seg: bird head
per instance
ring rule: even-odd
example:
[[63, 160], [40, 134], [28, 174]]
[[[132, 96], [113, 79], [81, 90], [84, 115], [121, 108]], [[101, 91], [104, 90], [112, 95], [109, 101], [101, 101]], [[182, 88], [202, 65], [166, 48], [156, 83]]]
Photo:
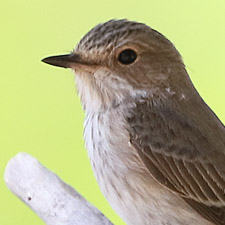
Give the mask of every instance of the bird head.
[[85, 35], [70, 54], [48, 57], [42, 60], [49, 64], [61, 67], [70, 68], [75, 71], [77, 87], [78, 92], [85, 110], [89, 111], [104, 110], [136, 99], [145, 97], [154, 98], [155, 95], [165, 98], [177, 92], [174, 82], [180, 82], [180, 89], [186, 75], [186, 71], [180, 55], [172, 43], [161, 34], [144, 24], [125, 20], [111, 20], [107, 22], [96, 26]]

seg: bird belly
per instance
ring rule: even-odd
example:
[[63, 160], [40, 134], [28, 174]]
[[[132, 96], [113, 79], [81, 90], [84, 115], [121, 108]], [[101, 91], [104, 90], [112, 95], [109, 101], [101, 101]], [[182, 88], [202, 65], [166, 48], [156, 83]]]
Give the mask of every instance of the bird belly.
[[212, 225], [204, 219], [188, 205], [187, 205], [182, 198], [168, 190], [155, 181], [145, 167], [138, 155], [136, 151], [129, 142], [129, 136], [124, 128], [124, 124], [120, 120], [119, 114], [109, 118], [93, 114], [87, 116], [85, 122], [84, 136], [87, 150], [95, 176], [102, 192], [112, 207], [121, 218], [129, 225], [188, 225], [192, 224], [205, 225]]

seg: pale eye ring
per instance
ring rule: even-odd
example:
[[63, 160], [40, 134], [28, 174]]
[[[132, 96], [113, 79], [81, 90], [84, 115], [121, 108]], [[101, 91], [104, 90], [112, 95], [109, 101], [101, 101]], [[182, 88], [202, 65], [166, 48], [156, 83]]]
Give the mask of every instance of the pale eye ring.
[[118, 56], [117, 60], [122, 64], [127, 65], [132, 64], [137, 58], [137, 54], [134, 50], [130, 49], [126, 49], [122, 51], [121, 51], [119, 55]]

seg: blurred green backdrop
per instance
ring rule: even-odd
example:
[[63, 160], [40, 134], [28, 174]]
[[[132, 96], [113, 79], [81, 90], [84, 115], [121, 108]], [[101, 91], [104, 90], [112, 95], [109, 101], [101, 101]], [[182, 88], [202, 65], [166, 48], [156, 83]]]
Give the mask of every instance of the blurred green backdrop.
[[172, 0], [168, 1], [162, 0], [141, 0], [137, 1], [119, 0], [66, 0], [62, 1], [48, 0], [11, 0], [1, 2], [0, 15], [0, 50], [0, 156], [0, 225], [28, 225], [45, 224], [6, 188], [3, 179], [4, 169], [8, 160], [17, 153], [23, 151], [35, 156], [45, 165], [74, 187], [85, 197], [97, 207], [116, 224], [120, 225], [124, 224], [119, 217], [115, 214], [106, 201], [99, 190], [88, 161], [82, 138], [83, 122], [84, 116], [76, 93], [73, 74], [68, 70], [48, 66], [39, 61], [44, 57], [54, 54], [68, 53], [84, 34], [95, 25], [112, 18], [126, 18], [143, 22], [156, 29], [168, 37], [175, 45], [181, 53], [187, 66], [190, 75], [195, 85], [205, 100], [213, 109], [223, 122], [225, 122], [225, 62], [224, 58], [225, 46], [225, 0], [194, 0], [184, 1]]

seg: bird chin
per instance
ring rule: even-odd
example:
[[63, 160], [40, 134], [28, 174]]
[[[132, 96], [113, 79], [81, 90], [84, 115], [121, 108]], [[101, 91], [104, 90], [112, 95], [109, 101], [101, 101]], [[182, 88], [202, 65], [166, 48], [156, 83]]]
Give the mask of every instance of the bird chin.
[[86, 71], [77, 69], [75, 70], [76, 76], [75, 75], [77, 88], [84, 110], [90, 112], [97, 112], [106, 110], [117, 107], [122, 104], [134, 103], [136, 99], [142, 98], [148, 96], [151, 92], [144, 90], [137, 90], [132, 87], [127, 81], [117, 76], [109, 71], [105, 71], [101, 69], [96, 71]]

